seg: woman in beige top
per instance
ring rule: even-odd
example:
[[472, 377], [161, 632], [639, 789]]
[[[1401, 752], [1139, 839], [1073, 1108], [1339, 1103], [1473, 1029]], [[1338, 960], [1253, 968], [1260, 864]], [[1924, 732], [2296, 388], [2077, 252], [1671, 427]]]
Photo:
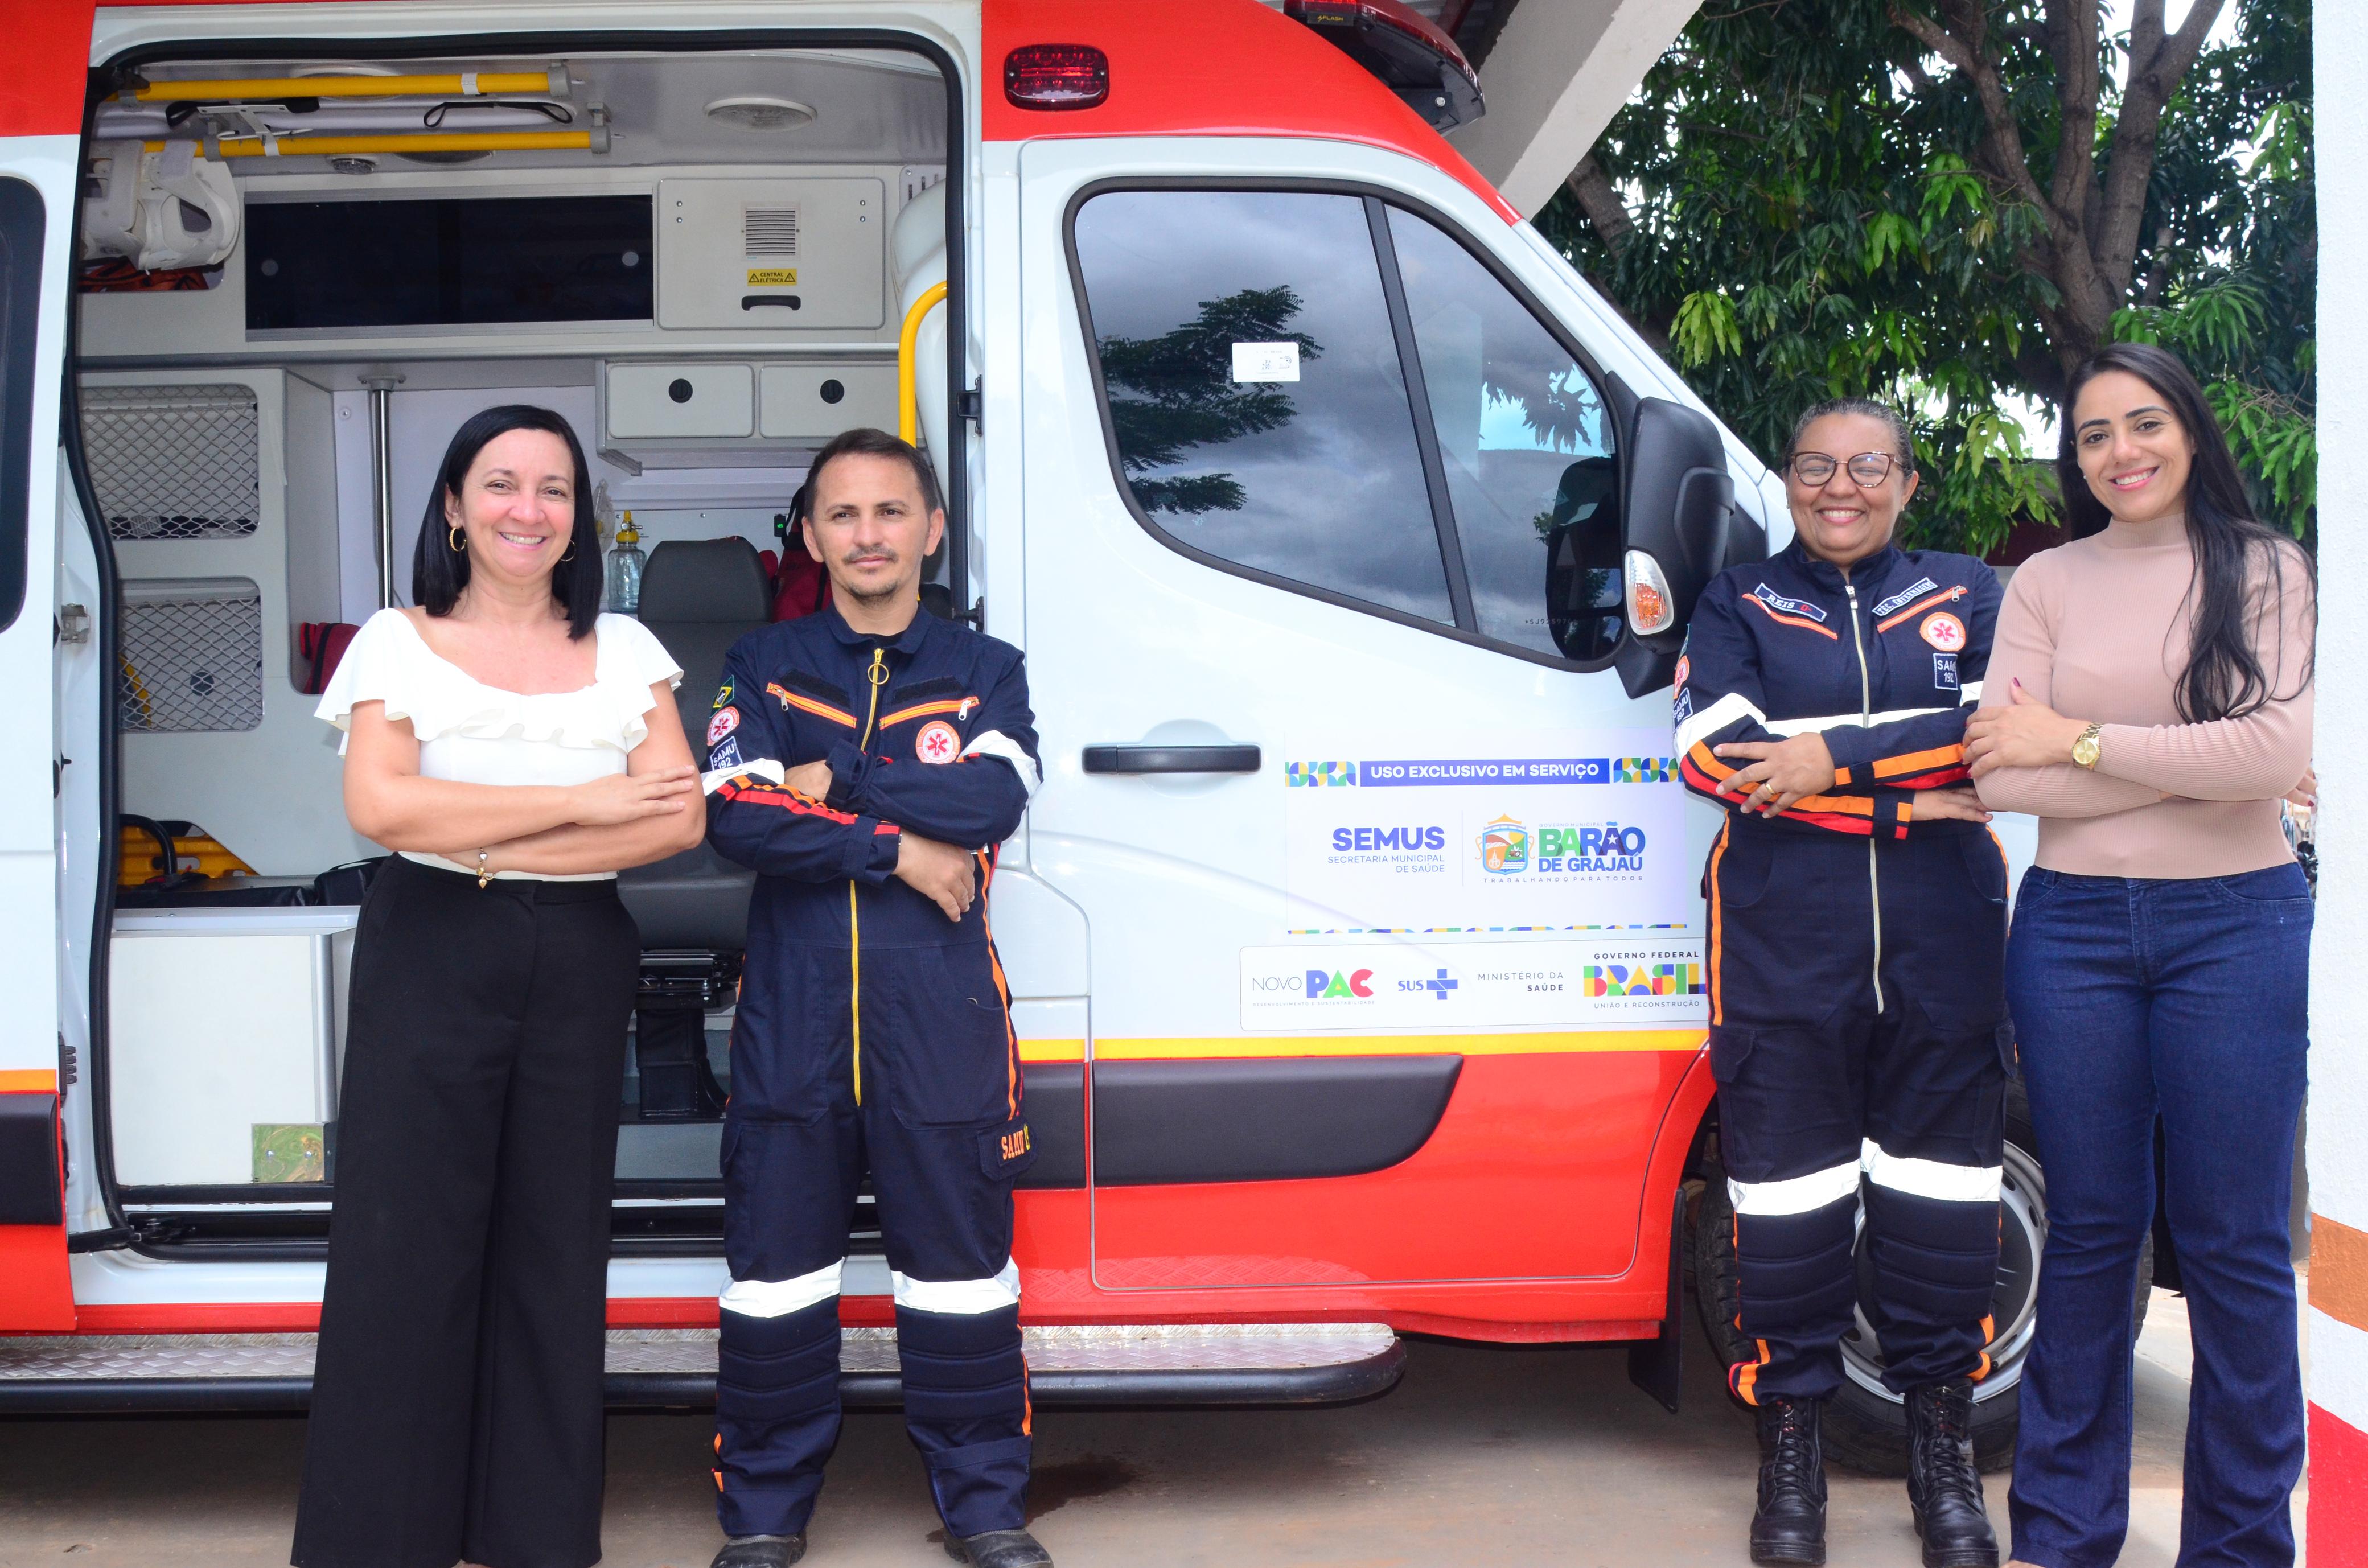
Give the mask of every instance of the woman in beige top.
[[2281, 797], [2309, 787], [2315, 574], [2300, 548], [2260, 524], [2200, 386], [2174, 356], [2146, 346], [2117, 345], [2084, 364], [2068, 385], [2057, 469], [2075, 540], [2034, 557], [2014, 574], [1999, 620], [1982, 710], [1968, 724], [1966, 755], [1985, 804], [2041, 817], [2038, 860], [2021, 882], [2009, 948], [2006, 985], [2047, 1185], [2048, 1226], [2009, 1507], [2016, 1562], [2069, 1568], [2112, 1562], [2125, 1535], [2132, 1423], [2132, 1293], [2156, 1207], [2154, 1128], [2166, 1135], [2167, 1211], [2195, 1339], [2180, 1563], [2291, 1564], [2290, 1493], [2304, 1462], [2304, 1427], [2288, 1222], [2294, 1139], [2305, 1088], [2310, 892], [2282, 830]]

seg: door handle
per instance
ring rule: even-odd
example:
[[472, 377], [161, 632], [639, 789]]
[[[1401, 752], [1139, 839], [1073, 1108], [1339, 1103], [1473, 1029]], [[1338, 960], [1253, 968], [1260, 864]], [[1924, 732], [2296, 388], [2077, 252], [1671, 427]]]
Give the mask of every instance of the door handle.
[[1084, 771], [1089, 774], [1217, 773], [1256, 773], [1261, 767], [1261, 749], [1256, 744], [1190, 745], [1144, 744], [1102, 744], [1087, 746], [1083, 753]]

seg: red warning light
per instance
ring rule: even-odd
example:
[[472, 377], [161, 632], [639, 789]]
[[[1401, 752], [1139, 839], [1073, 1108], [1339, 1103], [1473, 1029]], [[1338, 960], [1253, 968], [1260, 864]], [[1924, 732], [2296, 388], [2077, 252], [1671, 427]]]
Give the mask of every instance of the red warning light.
[[1036, 44], [1015, 49], [1007, 55], [1004, 75], [1007, 99], [1019, 108], [1043, 110], [1068, 110], [1096, 108], [1106, 101], [1110, 93], [1109, 57], [1099, 48], [1076, 44]]

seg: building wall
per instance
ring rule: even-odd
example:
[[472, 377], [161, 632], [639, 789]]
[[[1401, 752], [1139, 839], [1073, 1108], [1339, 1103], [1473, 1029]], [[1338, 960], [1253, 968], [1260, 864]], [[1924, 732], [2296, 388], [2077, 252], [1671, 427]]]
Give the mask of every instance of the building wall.
[[2368, 970], [2368, 793], [2349, 744], [2368, 733], [2368, 619], [2346, 611], [2368, 594], [2368, 488], [2344, 482], [2344, 463], [2368, 436], [2368, 300], [2351, 267], [2368, 255], [2368, 96], [2357, 91], [2356, 62], [2368, 58], [2368, 6], [2348, 4], [2316, 6], [2316, 79], [2325, 88], [2316, 106], [2322, 288], [2319, 299], [2320, 450], [2335, 460], [2323, 464], [2319, 513], [2322, 619], [2318, 642], [2317, 734], [2324, 810], [2318, 835], [2322, 861], [2314, 970], [2308, 1164], [2313, 1215], [2308, 1342], [2311, 1461], [2307, 1551], [2315, 1568], [2368, 1564], [2368, 1142], [2358, 1131], [2368, 1097], [2368, 987], [2336, 981]]

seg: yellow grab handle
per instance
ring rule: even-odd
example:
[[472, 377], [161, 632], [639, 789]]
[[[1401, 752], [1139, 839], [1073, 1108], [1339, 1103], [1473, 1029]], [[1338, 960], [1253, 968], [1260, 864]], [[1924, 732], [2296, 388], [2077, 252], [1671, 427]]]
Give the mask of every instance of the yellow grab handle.
[[898, 352], [898, 435], [909, 444], [917, 441], [918, 419], [915, 358], [918, 330], [928, 312], [947, 298], [948, 284], [940, 281], [924, 291], [905, 313], [901, 329]]
[[555, 73], [473, 73], [473, 86], [460, 74], [382, 76], [339, 76], [184, 80], [154, 82], [136, 89], [132, 96], [139, 102], [213, 101], [258, 98], [318, 97], [379, 97], [410, 96], [471, 97], [501, 94], [556, 95], [564, 89], [554, 85]]
[[[590, 149], [593, 145], [594, 131], [431, 132], [338, 136], [286, 134], [276, 137], [270, 146], [256, 136], [222, 140], [212, 145], [212, 155], [224, 159], [264, 156], [309, 156], [418, 152], [451, 152]], [[161, 140], [142, 142], [145, 152], [160, 152], [168, 144]]]

